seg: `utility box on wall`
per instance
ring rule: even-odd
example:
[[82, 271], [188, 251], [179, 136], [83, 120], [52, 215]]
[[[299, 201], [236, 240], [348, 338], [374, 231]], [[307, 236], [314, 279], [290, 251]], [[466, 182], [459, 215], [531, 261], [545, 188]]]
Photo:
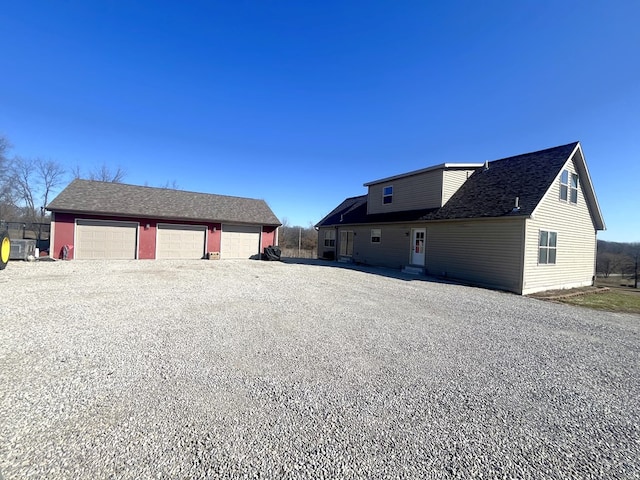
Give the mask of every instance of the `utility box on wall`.
[[211, 260], [219, 260], [220, 258], [220, 252], [209, 252], [208, 255], [208, 259]]

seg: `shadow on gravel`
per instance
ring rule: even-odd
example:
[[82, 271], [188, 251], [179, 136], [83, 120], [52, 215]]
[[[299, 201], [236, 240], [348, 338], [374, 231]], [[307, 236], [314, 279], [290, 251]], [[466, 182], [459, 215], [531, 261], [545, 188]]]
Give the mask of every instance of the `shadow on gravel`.
[[406, 281], [421, 281], [433, 283], [457, 285], [465, 285], [464, 283], [438, 277], [428, 275], [412, 274], [404, 273], [397, 269], [359, 264], [351, 263], [344, 263], [336, 261], [317, 259], [294, 258], [288, 257], [281, 259], [282, 263], [319, 266], [324, 267], [345, 269], [363, 272]]

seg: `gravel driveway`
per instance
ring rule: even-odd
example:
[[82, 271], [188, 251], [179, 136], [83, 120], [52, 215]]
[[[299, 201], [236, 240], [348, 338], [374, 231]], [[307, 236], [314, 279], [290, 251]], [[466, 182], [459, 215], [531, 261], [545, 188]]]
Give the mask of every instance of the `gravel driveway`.
[[4, 479], [153, 478], [502, 478], [535, 479], [640, 478], [639, 315], [597, 312], [498, 292], [413, 278], [385, 269], [358, 269], [317, 262], [304, 264], [249, 261], [74, 261], [70, 262], [11, 263], [0, 275], [0, 471]]

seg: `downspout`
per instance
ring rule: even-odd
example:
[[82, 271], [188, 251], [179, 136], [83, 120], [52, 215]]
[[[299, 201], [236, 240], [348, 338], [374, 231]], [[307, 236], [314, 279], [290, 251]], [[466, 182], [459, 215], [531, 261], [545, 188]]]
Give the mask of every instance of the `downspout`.
[[592, 287], [596, 285], [597, 267], [597, 254], [598, 250], [597, 239], [597, 230], [594, 230], [595, 253], [593, 261]]
[[527, 223], [530, 218], [524, 217], [522, 224], [521, 247], [520, 273], [519, 278], [519, 294], [523, 295], [525, 283], [526, 283], [526, 263], [527, 241]]

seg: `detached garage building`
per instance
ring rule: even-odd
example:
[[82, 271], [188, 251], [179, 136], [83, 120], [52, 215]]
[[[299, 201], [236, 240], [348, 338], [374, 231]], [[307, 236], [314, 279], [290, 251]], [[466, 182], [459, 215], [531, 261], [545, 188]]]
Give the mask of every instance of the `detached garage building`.
[[262, 252], [263, 247], [277, 244], [277, 229], [281, 224], [264, 200], [199, 193], [176, 190], [76, 179], [61, 192], [46, 208], [52, 213], [51, 230], [51, 257], [62, 258], [66, 254], [68, 259], [199, 259], [212, 252], [224, 259], [249, 258]]

